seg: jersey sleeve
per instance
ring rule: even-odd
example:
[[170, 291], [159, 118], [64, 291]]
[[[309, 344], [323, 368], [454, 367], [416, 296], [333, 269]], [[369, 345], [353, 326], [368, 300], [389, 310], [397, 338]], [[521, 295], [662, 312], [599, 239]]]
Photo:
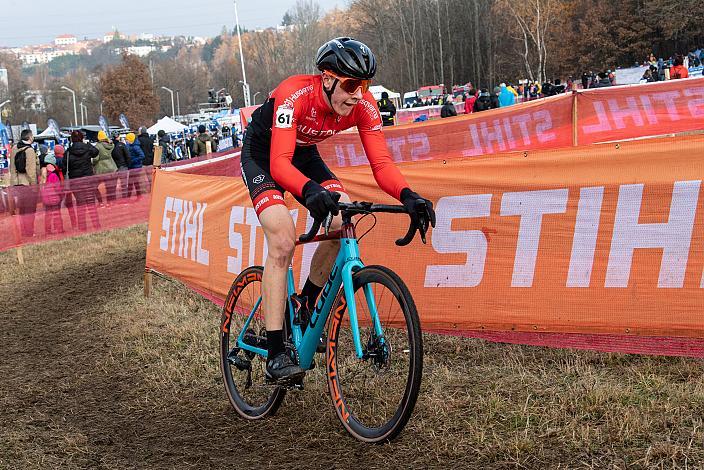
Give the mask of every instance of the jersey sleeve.
[[303, 186], [310, 180], [291, 164], [296, 146], [296, 134], [297, 122], [303, 112], [300, 105], [296, 106], [297, 101], [292, 98], [298, 88], [293, 84], [284, 82], [273, 93], [274, 104], [270, 153], [270, 171], [272, 178], [286, 190], [301, 198]]
[[377, 105], [371, 94], [367, 92], [359, 105], [357, 124], [358, 131], [375, 179], [379, 187], [385, 192], [400, 201], [400, 193], [405, 188], [410, 187], [392, 159], [382, 131], [382, 124]]

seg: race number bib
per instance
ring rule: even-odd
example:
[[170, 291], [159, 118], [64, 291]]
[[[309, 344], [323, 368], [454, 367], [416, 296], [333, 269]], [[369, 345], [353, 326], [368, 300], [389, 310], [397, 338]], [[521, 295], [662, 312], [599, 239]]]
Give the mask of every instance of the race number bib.
[[276, 111], [274, 119], [275, 119], [275, 127], [280, 128], [291, 128], [293, 121], [293, 109], [289, 107], [285, 106], [279, 106]]

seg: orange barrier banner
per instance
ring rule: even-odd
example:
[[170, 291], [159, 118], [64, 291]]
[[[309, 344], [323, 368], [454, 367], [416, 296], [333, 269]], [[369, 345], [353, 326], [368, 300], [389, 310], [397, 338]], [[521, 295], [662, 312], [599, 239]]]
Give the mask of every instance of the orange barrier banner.
[[578, 143], [584, 144], [634, 138], [704, 129], [704, 78], [698, 77], [689, 79], [658, 82], [634, 86], [610, 87], [587, 90], [577, 94]]
[[[385, 127], [384, 132], [391, 155], [396, 162], [481, 156], [516, 150], [532, 150], [564, 147], [572, 145], [572, 95], [562, 95], [514, 106], [422, 123]], [[357, 132], [345, 132], [316, 145], [328, 165], [338, 167], [364, 165], [368, 162]]]
[[[365, 264], [386, 264], [402, 276], [414, 295], [424, 327], [454, 331], [487, 330], [704, 337], [704, 206], [701, 183], [704, 173], [704, 136], [692, 136], [544, 151], [467, 159], [437, 160], [400, 164], [400, 168], [414, 189], [435, 201], [438, 220], [425, 245], [416, 240], [405, 248], [396, 247], [393, 241], [404, 234], [407, 221], [400, 215], [378, 214], [378, 225], [359, 242]], [[181, 280], [209, 296], [223, 299], [234, 277], [248, 265], [262, 264], [268, 250], [246, 190], [240, 179], [156, 171], [150, 209], [147, 266]], [[377, 188], [368, 166], [336, 170], [354, 200], [394, 202]], [[296, 284], [300, 287], [305, 280], [314, 245], [298, 247], [294, 260]], [[303, 233], [311, 224], [305, 209], [288, 199], [298, 233]], [[356, 227], [359, 236], [372, 226], [369, 216]]]

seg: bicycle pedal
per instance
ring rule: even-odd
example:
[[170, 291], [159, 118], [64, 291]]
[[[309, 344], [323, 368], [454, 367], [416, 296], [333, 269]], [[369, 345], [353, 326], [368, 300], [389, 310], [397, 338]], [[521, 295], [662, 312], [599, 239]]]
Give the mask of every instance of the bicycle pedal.
[[304, 374], [302, 375], [275, 380], [268, 377], [265, 378], [265, 384], [273, 386], [280, 386], [289, 389], [294, 388], [298, 388], [303, 389], [303, 380], [305, 376]]

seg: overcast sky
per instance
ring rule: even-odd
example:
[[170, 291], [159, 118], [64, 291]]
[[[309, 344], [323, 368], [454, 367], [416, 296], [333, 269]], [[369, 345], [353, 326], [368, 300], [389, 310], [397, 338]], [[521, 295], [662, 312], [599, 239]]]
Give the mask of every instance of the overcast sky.
[[[8, 47], [51, 42], [59, 34], [73, 34], [79, 38], [101, 38], [115, 27], [127, 34], [149, 33], [173, 35], [216, 36], [225, 24], [229, 29], [235, 26], [234, 0], [110, 0], [81, 1], [73, 0], [0, 0], [0, 16], [3, 20], [0, 24], [0, 46]], [[295, 0], [238, 0], [239, 25], [250, 29], [278, 25], [285, 12], [295, 4]], [[348, 0], [316, 0], [325, 12], [335, 7], [345, 7]]]

